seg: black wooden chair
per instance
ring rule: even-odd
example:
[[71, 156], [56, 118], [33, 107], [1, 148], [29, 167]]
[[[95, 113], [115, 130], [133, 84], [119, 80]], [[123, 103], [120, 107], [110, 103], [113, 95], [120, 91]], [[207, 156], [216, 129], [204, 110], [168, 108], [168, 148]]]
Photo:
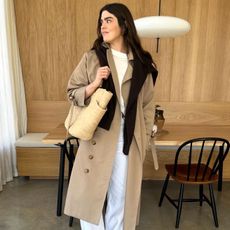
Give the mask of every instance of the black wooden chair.
[[69, 165], [68, 170], [68, 180], [70, 179], [70, 175], [72, 170], [76, 150], [79, 146], [78, 138], [70, 136], [65, 139], [64, 143], [60, 143], [56, 145], [60, 147], [60, 151], [59, 170], [58, 184], [57, 203], [57, 216], [61, 216], [62, 214], [62, 209], [63, 193], [64, 181], [65, 161], [65, 156], [68, 160]]
[[[213, 188], [213, 183], [217, 182], [222, 176], [223, 166], [223, 162], [227, 155], [229, 151], [230, 146], [229, 141], [221, 138], [211, 137], [206, 137], [202, 138], [198, 138], [189, 140], [185, 142], [180, 146], [176, 152], [175, 159], [174, 163], [165, 165], [167, 171], [167, 175], [165, 179], [159, 203], [161, 207], [163, 200], [165, 196], [169, 201], [177, 210], [176, 223], [175, 227], [178, 229], [179, 225], [182, 207], [182, 202], [199, 202], [201, 207], [203, 201], [206, 201], [211, 207], [214, 220], [215, 226], [218, 227], [218, 221], [214, 195]], [[186, 184], [193, 185], [199, 185], [199, 198], [195, 199], [187, 199], [183, 198], [184, 191], [184, 187]], [[166, 192], [170, 176], [174, 181], [180, 184], [180, 190], [178, 199], [172, 199]], [[203, 185], [208, 185], [210, 199], [204, 194]]]

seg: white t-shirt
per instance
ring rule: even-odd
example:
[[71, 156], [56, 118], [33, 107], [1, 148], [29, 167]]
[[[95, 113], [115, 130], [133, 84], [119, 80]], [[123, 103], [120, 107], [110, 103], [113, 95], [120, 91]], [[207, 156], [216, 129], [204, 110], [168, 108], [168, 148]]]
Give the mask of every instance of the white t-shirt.
[[121, 105], [121, 112], [124, 113], [125, 113], [125, 107], [123, 98], [121, 92], [121, 85], [127, 69], [128, 65], [128, 58], [126, 53], [124, 53], [117, 51], [113, 49], [111, 49], [115, 65], [117, 72], [118, 79], [120, 87], [120, 91]]

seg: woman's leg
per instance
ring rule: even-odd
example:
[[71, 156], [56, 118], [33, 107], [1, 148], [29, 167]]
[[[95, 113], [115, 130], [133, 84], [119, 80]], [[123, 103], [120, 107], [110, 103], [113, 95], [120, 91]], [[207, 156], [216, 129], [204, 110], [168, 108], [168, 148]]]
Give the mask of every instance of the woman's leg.
[[123, 230], [124, 210], [125, 203], [126, 183], [127, 174], [128, 160], [128, 156], [123, 154], [123, 135], [120, 135], [119, 141], [113, 167], [113, 169], [111, 177], [108, 191], [107, 196], [107, 204], [105, 216], [105, 229], [108, 230]]
[[102, 216], [101, 217], [99, 224], [99, 225], [92, 224], [86, 221], [82, 220], [80, 220], [81, 229], [84, 230], [105, 230], [104, 223]]

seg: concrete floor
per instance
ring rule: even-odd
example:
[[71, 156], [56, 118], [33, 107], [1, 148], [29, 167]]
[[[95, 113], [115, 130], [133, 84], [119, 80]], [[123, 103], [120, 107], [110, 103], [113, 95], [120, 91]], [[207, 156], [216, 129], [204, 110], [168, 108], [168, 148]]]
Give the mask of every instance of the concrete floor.
[[[63, 214], [61, 217], [56, 217], [56, 204], [57, 182], [56, 180], [29, 180], [23, 177], [20, 177], [9, 183], [5, 186], [3, 192], [0, 192], [0, 230], [49, 230], [54, 229], [59, 230], [66, 229], [80, 229], [79, 225], [79, 221], [75, 219], [72, 228], [68, 227], [69, 218]], [[143, 181], [141, 212], [140, 223], [136, 230], [173, 230], [175, 225], [176, 212], [175, 208], [165, 199], [161, 208], [157, 207], [162, 186], [162, 181]], [[184, 203], [182, 210], [181, 220], [179, 229], [184, 230], [196, 229], [197, 230], [209, 230], [216, 229], [213, 222], [212, 213], [207, 203], [204, 203], [203, 207], [201, 207], [196, 203]], [[225, 182], [223, 185], [223, 192], [217, 192], [215, 186], [215, 195], [217, 204], [219, 223], [219, 230], [225, 230], [230, 229], [230, 182]], [[196, 195], [198, 192], [191, 187], [185, 187], [185, 195]], [[178, 186], [171, 182], [169, 188], [173, 195], [178, 193]]]

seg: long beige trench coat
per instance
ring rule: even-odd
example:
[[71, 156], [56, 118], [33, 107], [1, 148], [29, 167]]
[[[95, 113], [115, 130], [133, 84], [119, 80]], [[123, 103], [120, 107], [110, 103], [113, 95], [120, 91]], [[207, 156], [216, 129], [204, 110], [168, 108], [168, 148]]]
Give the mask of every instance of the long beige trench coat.
[[[107, 57], [114, 83], [117, 97], [118, 97], [114, 118], [109, 131], [103, 129], [98, 126], [93, 137], [90, 141], [80, 141], [80, 146], [77, 153], [72, 172], [68, 188], [64, 212], [66, 214], [95, 224], [99, 223], [112, 171], [114, 157], [115, 155], [119, 131], [121, 119], [120, 102], [120, 89], [114, 62], [112, 56], [111, 50], [107, 48]], [[130, 148], [128, 160], [128, 170], [126, 196], [125, 204], [124, 225], [124, 230], [133, 230], [138, 222], [142, 176], [142, 169], [146, 151], [146, 148], [153, 124], [154, 117], [153, 82], [150, 74], [146, 80], [138, 97], [134, 136]], [[91, 50], [85, 54], [79, 64], [74, 71], [69, 81], [68, 87], [69, 95], [75, 96], [75, 103], [79, 106], [85, 106], [85, 87], [94, 80], [98, 69], [100, 65], [95, 52]], [[132, 75], [132, 66], [131, 64], [133, 57], [131, 52], [128, 56], [129, 62], [128, 67], [122, 83], [122, 94], [124, 99], [125, 105], [127, 105], [128, 97]]]

